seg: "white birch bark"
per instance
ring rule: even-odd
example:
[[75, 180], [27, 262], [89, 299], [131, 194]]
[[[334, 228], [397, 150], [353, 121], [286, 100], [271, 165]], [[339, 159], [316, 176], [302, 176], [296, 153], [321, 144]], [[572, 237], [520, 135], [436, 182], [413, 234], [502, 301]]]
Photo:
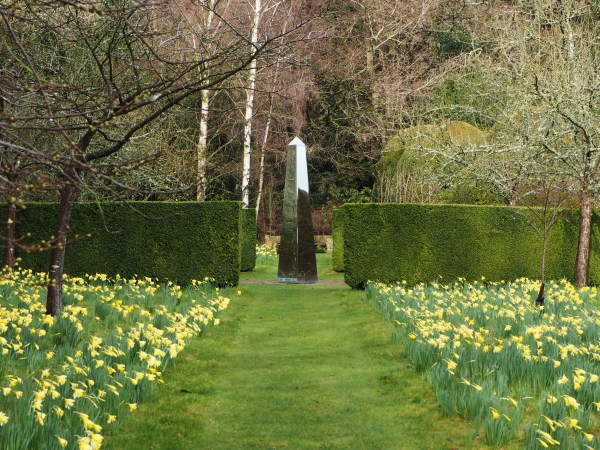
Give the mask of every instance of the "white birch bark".
[[202, 90], [200, 93], [201, 107], [199, 121], [199, 131], [198, 140], [196, 148], [197, 163], [196, 192], [196, 201], [204, 201], [206, 198], [206, 178], [207, 156], [207, 139], [208, 129], [209, 107], [209, 94], [208, 90]]
[[261, 201], [263, 191], [264, 179], [265, 158], [266, 146], [267, 145], [272, 117], [273, 101], [273, 94], [271, 94], [270, 101], [269, 111], [264, 131], [263, 138], [261, 143], [260, 154], [259, 179], [258, 189], [256, 203], [256, 215], [258, 219], [258, 217]]
[[[268, 141], [272, 119], [274, 99], [274, 92], [271, 92], [269, 99], [269, 109], [260, 150], [259, 181], [256, 203], [256, 216], [258, 217], [262, 199], [264, 186], [265, 158], [266, 146]], [[281, 57], [277, 59], [275, 66], [272, 84], [272, 89], [276, 88], [279, 75], [279, 70], [281, 63]], [[287, 33], [288, 21], [287, 18], [283, 28], [283, 34]], [[286, 17], [289, 18], [291, 14], [291, 8]]]
[[[200, 90], [200, 97], [199, 132], [196, 148], [197, 167], [196, 180], [196, 201], [205, 201], [206, 197], [206, 190], [207, 184], [206, 179], [207, 155], [208, 133], [209, 105], [209, 90]], [[207, 0], [207, 9], [203, 25], [206, 32], [210, 32], [214, 16], [215, 0]], [[196, 39], [193, 40], [194, 48], [196, 50]], [[206, 73], [207, 69], [204, 67]]]
[[[256, 57], [251, 62], [249, 69], [248, 85], [246, 91], [246, 100], [244, 120], [244, 136], [243, 159], [242, 188], [242, 201], [244, 209], [249, 207], [249, 192], [251, 159], [251, 145], [252, 125], [255, 85], [256, 87], [257, 65]], [[251, 42], [252, 46], [251, 51], [254, 53], [258, 39], [258, 29], [262, 6], [260, 0], [255, 0], [255, 4], [253, 14], [251, 37]]]

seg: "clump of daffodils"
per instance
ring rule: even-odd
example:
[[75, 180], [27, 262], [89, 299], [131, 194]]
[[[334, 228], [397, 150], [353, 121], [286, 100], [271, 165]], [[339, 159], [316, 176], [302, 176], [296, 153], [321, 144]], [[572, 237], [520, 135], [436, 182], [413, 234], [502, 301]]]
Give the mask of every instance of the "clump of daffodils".
[[163, 372], [169, 364], [204, 327], [217, 323], [216, 312], [227, 308], [230, 300], [210, 285], [210, 280], [194, 281], [189, 288], [183, 288], [172, 283], [160, 284], [149, 278], [125, 280], [119, 277], [112, 279], [100, 274], [83, 277], [65, 277], [63, 291], [65, 301], [61, 314], [55, 317], [45, 315], [45, 276], [25, 270], [5, 271], [0, 281], [0, 355], [4, 376], [0, 380], [0, 448], [72, 448], [101, 449], [104, 429], [117, 421], [120, 415], [134, 412], [149, 390], [162, 381]]
[[[422, 284], [411, 288], [404, 283], [394, 286], [372, 283], [367, 288], [367, 295], [395, 324], [394, 336], [404, 343], [408, 355], [417, 370], [427, 371], [442, 410], [448, 414], [460, 414], [474, 419], [484, 430], [489, 444], [501, 444], [510, 440], [522, 429], [527, 429], [528, 448], [545, 448], [560, 445], [564, 448], [600, 448], [600, 438], [596, 435], [600, 425], [600, 304], [596, 288], [577, 288], [565, 281], [547, 283], [545, 310], [542, 316], [535, 304], [539, 281], [521, 279], [511, 283], [471, 282], [462, 279], [453, 284]], [[522, 424], [525, 409], [538, 413], [539, 420], [528, 425]]]
[[272, 260], [270, 259], [276, 258], [277, 254], [277, 253], [276, 249], [272, 248], [267, 245], [263, 244], [264, 245], [257, 245], [256, 248], [256, 257], [258, 262]]

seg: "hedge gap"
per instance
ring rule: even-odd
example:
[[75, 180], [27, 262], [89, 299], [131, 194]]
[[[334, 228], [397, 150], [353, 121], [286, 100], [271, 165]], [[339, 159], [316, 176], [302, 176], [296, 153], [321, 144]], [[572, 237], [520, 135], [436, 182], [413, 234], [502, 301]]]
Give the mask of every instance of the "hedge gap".
[[343, 251], [344, 247], [343, 242], [343, 230], [344, 208], [333, 208], [332, 225], [332, 237], [333, 241], [332, 258], [332, 267], [335, 272], [344, 272], [344, 255]]

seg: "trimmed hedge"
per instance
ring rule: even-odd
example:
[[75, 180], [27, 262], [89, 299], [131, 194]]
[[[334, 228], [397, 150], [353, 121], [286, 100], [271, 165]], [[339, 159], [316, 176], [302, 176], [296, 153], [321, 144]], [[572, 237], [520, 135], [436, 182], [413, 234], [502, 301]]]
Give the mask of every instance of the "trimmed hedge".
[[[478, 279], [483, 276], [492, 281], [515, 279], [521, 277], [540, 278], [541, 239], [523, 217], [527, 210], [504, 207], [440, 205], [384, 204], [348, 204], [343, 206], [343, 251], [345, 282], [354, 288], [362, 288], [368, 281], [397, 282], [405, 280], [410, 284], [437, 280], [450, 281], [463, 277], [469, 280]], [[553, 227], [548, 246], [546, 260], [546, 279], [573, 279], [578, 238], [578, 211], [564, 210], [561, 218]], [[593, 284], [600, 282], [600, 255], [594, 249], [600, 248], [598, 227], [594, 224], [589, 281]], [[594, 216], [594, 223], [598, 223], [599, 216]]]
[[332, 223], [332, 237], [333, 241], [332, 258], [332, 267], [335, 272], [344, 272], [344, 255], [343, 251], [344, 247], [343, 223], [344, 217], [344, 208], [333, 208]]
[[242, 209], [241, 214], [242, 215], [241, 222], [242, 226], [241, 245], [241, 271], [250, 271], [254, 269], [256, 264], [256, 236], [257, 232], [256, 209], [252, 209]]
[[[241, 203], [230, 201], [218, 202], [130, 202], [130, 206], [114, 203], [80, 203], [74, 208], [69, 239], [74, 239], [75, 235], [90, 236], [68, 242], [65, 259], [65, 273], [75, 276], [91, 273], [105, 273], [111, 276], [120, 275], [128, 279], [134, 275], [168, 279], [185, 284], [194, 279], [214, 278], [219, 285], [237, 285], [239, 280], [240, 258]], [[34, 243], [49, 239], [56, 223], [57, 205], [46, 203], [31, 203], [20, 213], [18, 234], [32, 233], [26, 242]], [[22, 267], [45, 272], [48, 268], [49, 255], [47, 251], [27, 253], [20, 251]]]

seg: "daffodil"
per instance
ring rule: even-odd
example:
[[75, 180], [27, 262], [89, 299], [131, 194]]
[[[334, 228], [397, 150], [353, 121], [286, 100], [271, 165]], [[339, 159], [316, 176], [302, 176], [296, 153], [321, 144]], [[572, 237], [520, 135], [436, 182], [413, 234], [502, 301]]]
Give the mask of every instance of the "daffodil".
[[500, 416], [499, 412], [494, 408], [492, 407], [490, 407], [491, 414], [493, 419], [495, 420], [499, 418]]
[[541, 435], [543, 439], [547, 444], [554, 445], [560, 445], [560, 442], [555, 439], [548, 433], [543, 431], [544, 430], [537, 429], [536, 432]]
[[53, 410], [58, 417], [61, 418], [64, 416], [64, 410], [58, 406], [56, 404], [53, 408]]
[[563, 398], [566, 406], [570, 408], [578, 409], [580, 405], [579, 404], [576, 399], [575, 399], [572, 397], [567, 395], [563, 395]]
[[551, 431], [555, 431], [555, 421], [551, 419], [544, 415], [542, 416], [548, 425], [550, 427]]
[[38, 423], [40, 426], [44, 426], [46, 415], [46, 414], [40, 411], [36, 411], [36, 419]]
[[539, 438], [536, 438], [536, 439], [540, 444], [541, 445], [545, 448], [549, 448], [548, 444], [546, 442]]
[[574, 418], [568, 418], [568, 423], [570, 427], [576, 430], [581, 430], [581, 426], [578, 425], [578, 420]]

